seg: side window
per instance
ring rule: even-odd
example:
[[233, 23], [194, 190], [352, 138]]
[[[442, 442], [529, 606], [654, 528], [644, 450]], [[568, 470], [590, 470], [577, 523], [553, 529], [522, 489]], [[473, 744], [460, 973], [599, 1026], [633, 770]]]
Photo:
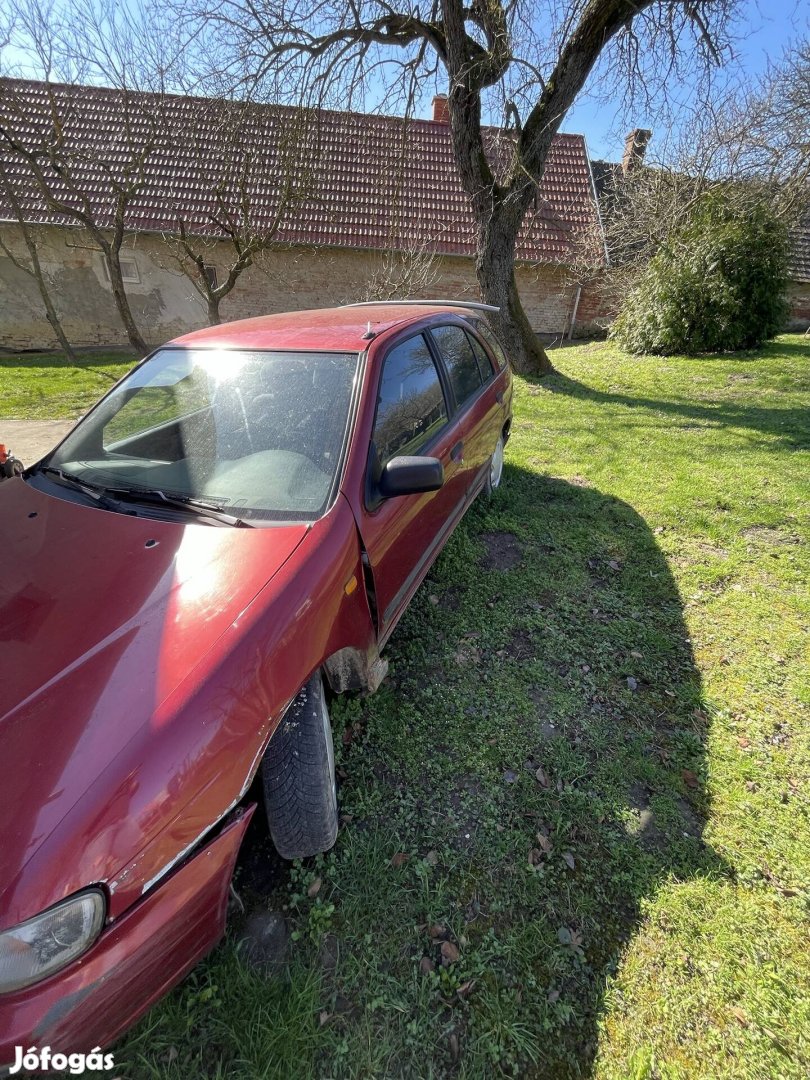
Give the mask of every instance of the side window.
[[472, 349], [476, 359], [483, 382], [487, 382], [494, 374], [492, 363], [481, 344], [472, 334], [468, 333], [467, 335], [471, 343]]
[[439, 351], [445, 362], [456, 401], [459, 407], [481, 387], [483, 380], [469, 339], [463, 329], [457, 326], [443, 326], [435, 328], [430, 331]]
[[400, 455], [417, 455], [447, 421], [448, 414], [438, 373], [426, 341], [422, 335], [417, 335], [392, 349], [385, 359], [381, 379], [373, 438], [381, 468], [393, 457]]
[[487, 324], [480, 321], [475, 323], [475, 328], [489, 346], [495, 358], [499, 368], [502, 370], [507, 367], [507, 359], [502, 346]]

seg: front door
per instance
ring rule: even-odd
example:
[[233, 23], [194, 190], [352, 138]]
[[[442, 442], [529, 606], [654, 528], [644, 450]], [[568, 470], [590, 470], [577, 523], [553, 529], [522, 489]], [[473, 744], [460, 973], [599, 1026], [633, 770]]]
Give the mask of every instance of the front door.
[[[468, 480], [464, 459], [464, 449], [457, 423], [452, 418], [446, 390], [424, 335], [420, 333], [394, 345], [383, 360], [377, 392], [377, 409], [369, 455], [369, 481], [360, 529], [374, 580], [380, 642], [385, 640], [465, 509]], [[444, 467], [444, 485], [437, 491], [382, 499], [375, 492], [373, 480], [392, 457], [418, 455], [438, 458]]]

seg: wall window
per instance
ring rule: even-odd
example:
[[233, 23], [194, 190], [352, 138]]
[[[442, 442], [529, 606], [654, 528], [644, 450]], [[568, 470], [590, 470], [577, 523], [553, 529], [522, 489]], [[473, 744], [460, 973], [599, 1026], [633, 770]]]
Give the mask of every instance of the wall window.
[[381, 469], [392, 458], [399, 455], [418, 455], [447, 422], [448, 414], [439, 376], [426, 341], [422, 335], [417, 335], [392, 349], [385, 359], [381, 379], [373, 438]]
[[218, 287], [217, 269], [214, 265], [204, 264], [203, 268], [203, 272], [208, 285], [209, 289], [214, 290]]
[[446, 364], [456, 402], [460, 406], [480, 389], [484, 382], [469, 339], [463, 329], [457, 326], [443, 326], [431, 330], [430, 332]]
[[[122, 279], [124, 283], [140, 283], [141, 281], [137, 263], [134, 258], [128, 257], [119, 257]], [[106, 259], [102, 259], [102, 263], [105, 279], [109, 283], [111, 283], [108, 266]]]

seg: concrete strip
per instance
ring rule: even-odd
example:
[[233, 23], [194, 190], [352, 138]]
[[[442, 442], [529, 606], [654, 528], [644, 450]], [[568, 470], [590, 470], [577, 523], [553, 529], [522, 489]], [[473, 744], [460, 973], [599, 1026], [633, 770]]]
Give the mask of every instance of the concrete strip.
[[0, 442], [27, 466], [34, 464], [58, 443], [76, 422], [71, 420], [54, 421], [50, 420], [34, 421], [10, 420], [0, 419]]

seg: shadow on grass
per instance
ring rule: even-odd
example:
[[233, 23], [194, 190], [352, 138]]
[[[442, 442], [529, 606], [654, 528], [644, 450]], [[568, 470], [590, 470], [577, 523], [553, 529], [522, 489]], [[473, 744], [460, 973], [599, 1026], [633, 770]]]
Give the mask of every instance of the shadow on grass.
[[698, 404], [690, 400], [671, 400], [642, 397], [598, 390], [570, 377], [557, 373], [544, 379], [540, 385], [548, 391], [599, 404], [617, 405], [664, 414], [685, 422], [678, 426], [690, 426], [693, 422], [720, 427], [735, 427], [749, 429], [778, 440], [778, 445], [785, 445], [794, 449], [810, 448], [810, 427], [806, 408], [797, 407], [764, 407], [756, 405], [735, 405], [725, 402], [716, 404]]
[[[676, 584], [651, 529], [631, 506], [597, 491], [510, 466], [492, 503], [480, 502], [456, 531], [390, 641], [391, 674], [374, 697], [348, 699], [333, 706], [343, 828], [333, 855], [276, 883], [296, 936], [284, 991], [285, 1012], [269, 1014], [265, 1004], [278, 990], [254, 976], [235, 975], [233, 950], [227, 947], [143, 1023], [119, 1056], [128, 1076], [174, 1079], [207, 1073], [243, 1080], [263, 1076], [488, 1077], [505, 1074], [575, 1078], [592, 1074], [610, 981], [657, 891], [700, 877], [726, 876], [729, 870], [702, 839], [708, 806], [705, 748], [709, 719]], [[217, 1009], [208, 1007], [200, 986], [216, 987]]]

